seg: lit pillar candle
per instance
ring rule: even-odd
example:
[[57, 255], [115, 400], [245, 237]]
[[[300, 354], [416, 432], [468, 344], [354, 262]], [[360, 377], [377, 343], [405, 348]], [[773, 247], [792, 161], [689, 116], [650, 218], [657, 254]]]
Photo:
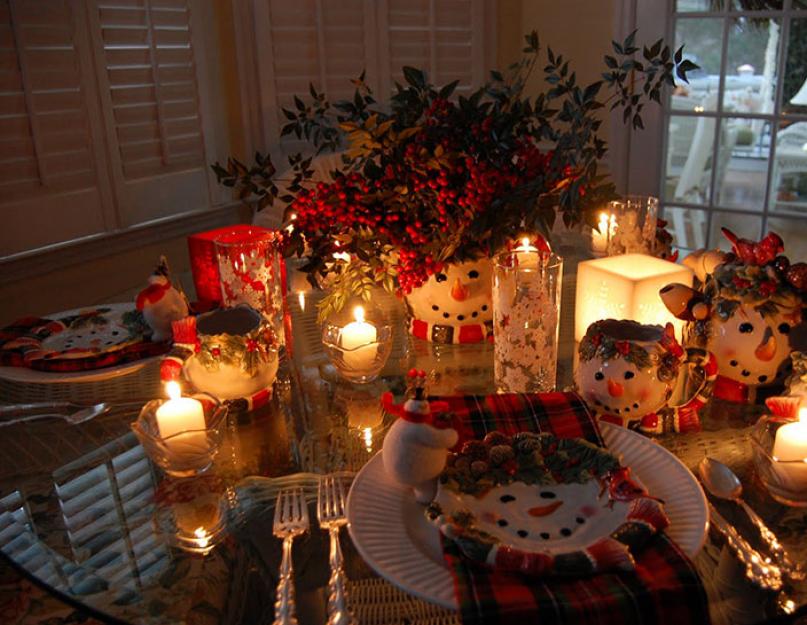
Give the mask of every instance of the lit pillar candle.
[[376, 357], [378, 346], [375, 344], [377, 340], [377, 330], [375, 326], [365, 321], [363, 307], [357, 306], [353, 311], [355, 320], [342, 328], [340, 345], [344, 352], [344, 362], [347, 368], [356, 371], [370, 369]]
[[191, 452], [197, 453], [206, 446], [206, 435], [202, 430], [206, 430], [206, 424], [203, 406], [198, 400], [188, 397], [181, 397], [181, 391], [178, 382], [171, 381], [166, 383], [166, 389], [169, 399], [157, 409], [155, 416], [160, 435], [164, 440], [181, 432], [195, 431], [166, 441], [166, 445], [175, 453]]
[[[772, 455], [776, 461], [773, 465], [774, 470], [790, 490], [807, 492], [807, 408], [801, 408], [799, 412], [799, 420], [782, 426], [776, 431]], [[789, 464], [781, 464], [785, 461]]]
[[599, 214], [598, 229], [592, 229], [592, 252], [597, 253], [607, 253], [608, 247], [609, 238], [614, 235], [616, 227], [615, 215], [607, 212], [603, 211]]

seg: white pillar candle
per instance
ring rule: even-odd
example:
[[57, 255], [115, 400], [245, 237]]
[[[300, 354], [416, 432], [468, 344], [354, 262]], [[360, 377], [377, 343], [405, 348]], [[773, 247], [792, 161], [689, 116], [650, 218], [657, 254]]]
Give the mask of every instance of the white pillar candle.
[[363, 307], [357, 306], [353, 311], [355, 320], [342, 328], [340, 346], [344, 350], [343, 355], [345, 365], [349, 370], [360, 371], [370, 369], [377, 355], [377, 330], [375, 326], [365, 321]]
[[203, 406], [198, 400], [188, 397], [181, 397], [181, 390], [177, 382], [172, 381], [166, 383], [166, 391], [170, 399], [157, 409], [155, 416], [160, 435], [164, 440], [181, 432], [195, 431], [166, 441], [167, 448], [176, 453], [198, 453], [207, 445], [205, 433], [199, 430], [206, 430], [206, 424]]
[[797, 492], [807, 492], [807, 442], [807, 408], [801, 408], [799, 412], [799, 420], [782, 426], [776, 431], [772, 455], [774, 459], [773, 468], [783, 483], [789, 490]]

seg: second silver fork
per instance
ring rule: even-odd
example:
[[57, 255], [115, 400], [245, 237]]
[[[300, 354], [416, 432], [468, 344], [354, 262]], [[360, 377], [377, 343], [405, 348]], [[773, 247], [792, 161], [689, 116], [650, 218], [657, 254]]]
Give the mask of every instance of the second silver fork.
[[346, 495], [343, 481], [339, 476], [329, 475], [320, 479], [318, 490], [318, 504], [317, 509], [319, 524], [322, 529], [328, 530], [330, 540], [329, 561], [331, 572], [328, 585], [329, 594], [328, 599], [328, 625], [356, 625], [357, 621], [348, 608], [346, 585], [347, 581], [344, 571], [344, 562], [339, 539], [340, 528], [347, 523], [345, 512], [345, 503]]
[[306, 532], [309, 526], [309, 520], [307, 504], [301, 487], [289, 490], [281, 490], [278, 495], [276, 503], [273, 527], [273, 534], [283, 540], [282, 547], [282, 556], [276, 593], [274, 625], [297, 625], [296, 610], [294, 595], [294, 588], [292, 554], [293, 541], [295, 537]]

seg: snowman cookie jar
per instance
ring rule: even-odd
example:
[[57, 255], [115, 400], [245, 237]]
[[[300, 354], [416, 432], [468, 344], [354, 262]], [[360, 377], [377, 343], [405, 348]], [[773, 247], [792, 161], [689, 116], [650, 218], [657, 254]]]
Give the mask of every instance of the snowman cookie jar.
[[668, 285], [661, 292], [662, 301], [675, 316], [688, 322], [684, 334], [686, 344], [701, 347], [714, 353], [719, 369], [713, 397], [735, 404], [755, 403], [758, 390], [764, 390], [763, 395], [775, 394], [787, 375], [790, 352], [799, 346], [792, 346], [791, 336], [803, 324], [803, 309], [807, 302], [807, 263], [792, 264], [782, 255], [783, 245], [780, 237], [772, 232], [758, 243], [738, 238], [724, 227], [723, 233], [732, 243], [734, 253], [723, 256], [720, 263], [712, 265], [704, 275], [702, 287], [698, 290], [679, 284]]
[[[717, 365], [710, 353], [700, 349], [684, 349], [675, 339], [673, 326], [642, 325], [634, 321], [609, 319], [596, 322], [589, 327], [579, 346], [580, 361], [575, 373], [575, 384], [588, 405], [600, 419], [653, 434], [672, 431], [687, 432], [700, 430], [699, 409], [705, 404], [717, 372]], [[685, 398], [672, 400], [680, 375], [690, 376], [682, 381], [689, 390]]]
[[440, 406], [430, 405], [425, 392], [425, 372], [413, 370], [408, 375], [410, 384], [413, 388], [412, 395], [401, 407], [391, 404], [391, 395], [385, 395], [384, 404], [386, 411], [399, 415], [383, 439], [382, 455], [385, 471], [395, 481], [414, 490], [415, 498], [419, 503], [426, 504], [433, 500], [437, 487], [437, 479], [445, 467], [448, 450], [458, 442], [458, 434], [445, 413], [438, 413]]
[[484, 258], [457, 264], [449, 264], [406, 297], [410, 318], [409, 327], [411, 335], [431, 342], [447, 344], [475, 343], [482, 342], [492, 334], [492, 267], [490, 259]]

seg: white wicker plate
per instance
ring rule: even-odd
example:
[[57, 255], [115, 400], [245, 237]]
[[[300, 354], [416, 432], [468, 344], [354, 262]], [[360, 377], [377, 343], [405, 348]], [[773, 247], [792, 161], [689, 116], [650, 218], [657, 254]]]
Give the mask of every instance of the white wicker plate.
[[[452, 577], [443, 564], [438, 531], [425, 518], [422, 506], [416, 503], [410, 491], [390, 479], [384, 470], [382, 457], [378, 454], [363, 467], [354, 480], [347, 502], [348, 529], [356, 548], [367, 563], [381, 576], [410, 594], [450, 609], [457, 609]], [[646, 437], [618, 426], [600, 422], [601, 431], [610, 450], [621, 455], [623, 464], [631, 467], [635, 475], [652, 494], [663, 499], [670, 524], [667, 533], [689, 557], [694, 557], [703, 546], [708, 528], [708, 514], [706, 500], [700, 485], [690, 471], [670, 452]]]
[[[128, 362], [106, 368], [69, 372], [41, 371], [26, 367], [0, 366], [0, 379], [23, 383], [63, 383], [96, 382], [134, 373], [155, 360], [163, 357], [158, 355], [136, 361]], [[88, 308], [94, 308], [101, 305], [93, 305], [69, 310], [44, 316], [49, 319], [59, 319], [79, 312]], [[114, 310], [133, 308], [133, 303], [102, 304]]]

